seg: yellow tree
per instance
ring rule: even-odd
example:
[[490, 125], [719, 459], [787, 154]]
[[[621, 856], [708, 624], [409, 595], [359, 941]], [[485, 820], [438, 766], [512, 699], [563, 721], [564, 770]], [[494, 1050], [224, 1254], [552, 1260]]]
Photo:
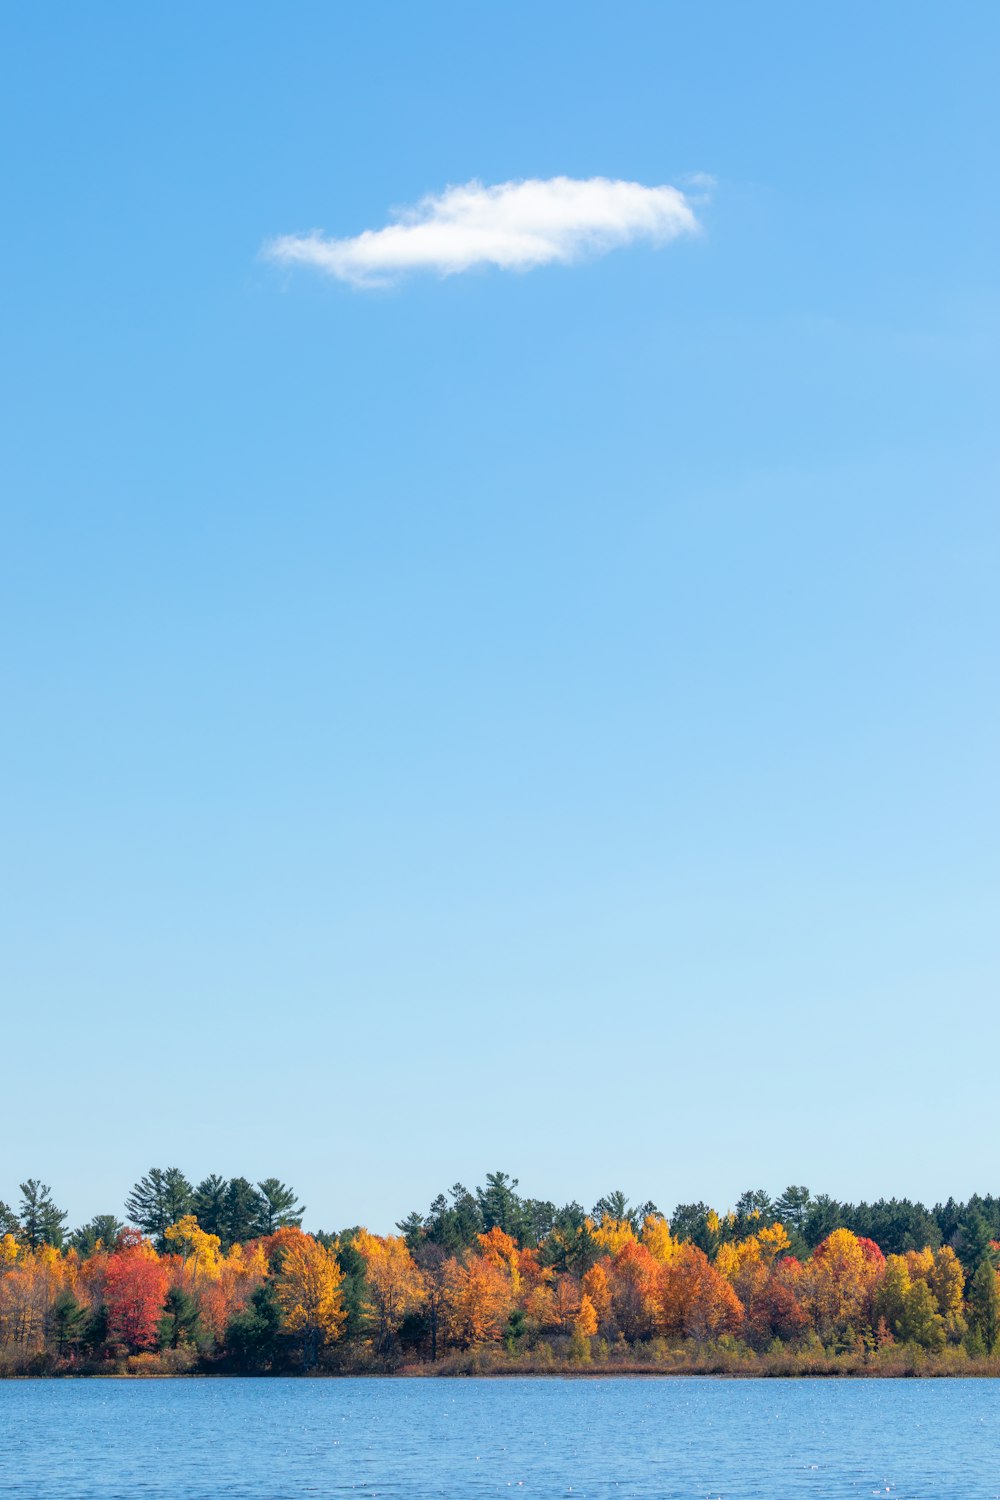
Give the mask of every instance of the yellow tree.
[[926, 1280], [918, 1278], [913, 1281], [906, 1299], [904, 1325], [901, 1331], [905, 1340], [926, 1348], [937, 1349], [944, 1345], [946, 1338], [945, 1321], [937, 1310], [936, 1298]]
[[509, 1275], [512, 1293], [516, 1296], [521, 1289], [521, 1277], [519, 1265], [520, 1254], [513, 1238], [495, 1225], [486, 1233], [477, 1235], [481, 1255]]
[[740, 1241], [722, 1243], [714, 1261], [715, 1269], [730, 1282], [745, 1308], [760, 1293], [767, 1279], [768, 1267], [762, 1256], [760, 1238], [755, 1234]]
[[462, 1348], [471, 1348], [480, 1343], [495, 1343], [501, 1338], [514, 1302], [510, 1275], [495, 1256], [472, 1254], [465, 1265], [453, 1258], [444, 1266], [441, 1294], [441, 1318], [444, 1335], [448, 1342]]
[[361, 1228], [354, 1236], [353, 1246], [364, 1259], [367, 1294], [365, 1301], [366, 1312], [374, 1325], [373, 1343], [378, 1352], [386, 1354], [390, 1349], [402, 1319], [420, 1303], [424, 1290], [424, 1278], [414, 1262], [404, 1238], [391, 1236], [380, 1238]]
[[876, 1314], [895, 1338], [930, 1348], [940, 1347], [947, 1338], [961, 1338], [967, 1330], [962, 1311], [963, 1274], [954, 1252], [946, 1248], [936, 1255], [929, 1249], [888, 1256], [875, 1299]]
[[12, 1233], [6, 1233], [0, 1239], [0, 1275], [13, 1268], [18, 1258], [20, 1248], [18, 1242]]
[[919, 1251], [915, 1250], [910, 1250], [905, 1253], [905, 1257], [912, 1282], [919, 1279], [927, 1281], [933, 1273], [934, 1267], [934, 1253], [929, 1247]]
[[589, 1362], [591, 1358], [591, 1341], [597, 1330], [597, 1319], [593, 1304], [585, 1293], [581, 1298], [579, 1307], [573, 1323], [571, 1342], [571, 1356], [581, 1362]]
[[53, 1312], [58, 1295], [65, 1285], [65, 1273], [63, 1261], [58, 1251], [48, 1244], [41, 1243], [33, 1250], [20, 1246], [15, 1254], [7, 1247], [0, 1263], [3, 1273], [0, 1277], [0, 1347], [14, 1347], [22, 1354], [42, 1352], [51, 1333]]
[[581, 1285], [583, 1294], [587, 1296], [594, 1310], [599, 1325], [608, 1323], [611, 1312], [611, 1293], [606, 1268], [601, 1262], [591, 1267], [583, 1276]]
[[713, 1209], [709, 1209], [705, 1218], [705, 1227], [708, 1244], [708, 1252], [710, 1256], [716, 1251], [734, 1222], [735, 1216], [731, 1213], [727, 1215], [725, 1221], [720, 1220], [718, 1213]]
[[883, 1276], [875, 1298], [875, 1317], [880, 1331], [878, 1335], [879, 1342], [883, 1341], [886, 1331], [894, 1339], [900, 1336], [904, 1325], [907, 1300], [912, 1284], [906, 1256], [891, 1254], [887, 1257]]
[[15, 1274], [20, 1251], [17, 1239], [8, 1232], [0, 1238], [0, 1349], [15, 1346], [21, 1292], [20, 1277]]
[[242, 1310], [268, 1274], [268, 1261], [261, 1241], [257, 1240], [246, 1244], [234, 1243], [221, 1265], [220, 1280], [224, 1286], [229, 1309], [233, 1312]]
[[201, 1229], [195, 1216], [189, 1213], [165, 1230], [165, 1240], [175, 1246], [182, 1257], [185, 1268], [191, 1280], [196, 1282], [202, 1279], [217, 1280], [221, 1272], [221, 1242], [220, 1238]]
[[588, 1295], [585, 1293], [581, 1296], [579, 1308], [575, 1320], [575, 1327], [580, 1334], [589, 1339], [597, 1333], [598, 1324], [596, 1311], [593, 1303]]
[[0, 1281], [0, 1349], [17, 1351], [18, 1355], [30, 1349], [36, 1329], [34, 1314], [34, 1278], [32, 1264], [26, 1253], [19, 1266], [9, 1268]]
[[786, 1254], [790, 1248], [790, 1240], [787, 1232], [781, 1223], [777, 1222], [771, 1225], [760, 1228], [756, 1233], [756, 1238], [760, 1246], [761, 1256], [769, 1269], [778, 1258]]
[[677, 1251], [679, 1242], [672, 1237], [668, 1221], [659, 1215], [649, 1215], [644, 1220], [641, 1233], [641, 1242], [649, 1251], [655, 1260], [664, 1265], [670, 1263]]
[[596, 1227], [590, 1219], [585, 1220], [585, 1226], [589, 1231], [594, 1241], [606, 1255], [614, 1257], [625, 1245], [637, 1243], [631, 1223], [626, 1219], [619, 1220], [606, 1215]]
[[803, 1277], [801, 1299], [823, 1343], [831, 1343], [855, 1335], [873, 1323], [872, 1299], [885, 1272], [885, 1261], [875, 1246], [862, 1242], [847, 1228], [837, 1228], [818, 1245]]
[[952, 1342], [960, 1342], [966, 1335], [968, 1328], [963, 1309], [965, 1281], [963, 1270], [953, 1249], [945, 1245], [934, 1254], [934, 1265], [928, 1280], [937, 1302], [937, 1310], [944, 1319], [947, 1336]]
[[560, 1321], [556, 1300], [556, 1288], [563, 1286], [567, 1278], [559, 1277], [554, 1285], [543, 1281], [537, 1282], [522, 1295], [521, 1304], [526, 1315], [539, 1329], [557, 1327]]
[[211, 1278], [202, 1278], [197, 1284], [195, 1290], [204, 1324], [216, 1339], [221, 1340], [232, 1317], [245, 1309], [253, 1294], [265, 1279], [268, 1271], [268, 1262], [261, 1241], [254, 1241], [244, 1245], [234, 1241], [227, 1256], [220, 1256], [215, 1273]]
[[320, 1349], [340, 1336], [346, 1317], [343, 1301], [343, 1274], [335, 1254], [308, 1236], [302, 1235], [286, 1249], [276, 1284], [276, 1291], [285, 1330], [299, 1339], [304, 1366], [311, 1369], [317, 1362]]

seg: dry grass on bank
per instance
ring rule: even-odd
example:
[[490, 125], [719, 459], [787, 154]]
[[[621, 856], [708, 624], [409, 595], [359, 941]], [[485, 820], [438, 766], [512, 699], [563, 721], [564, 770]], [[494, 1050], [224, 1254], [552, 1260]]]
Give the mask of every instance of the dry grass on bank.
[[[335, 1351], [310, 1375], [322, 1377], [355, 1376], [424, 1378], [554, 1376], [563, 1378], [697, 1376], [740, 1378], [1000, 1377], [1000, 1353], [989, 1357], [973, 1356], [961, 1345], [933, 1353], [913, 1345], [891, 1344], [876, 1350], [833, 1351], [818, 1346], [757, 1354], [734, 1341], [715, 1345], [671, 1347], [664, 1341], [656, 1341], [641, 1352], [600, 1350], [590, 1359], [559, 1358], [547, 1343], [517, 1354], [486, 1348], [448, 1354], [434, 1362], [385, 1362], [361, 1353], [345, 1358], [343, 1351]], [[16, 1360], [0, 1352], [0, 1378], [78, 1377], [165, 1378], [180, 1376], [238, 1375], [245, 1372], [209, 1359], [201, 1359], [192, 1348], [93, 1361], [60, 1359], [49, 1353]], [[255, 1372], [264, 1379], [270, 1373], [290, 1375], [306, 1373], [285, 1365], [280, 1370]]]

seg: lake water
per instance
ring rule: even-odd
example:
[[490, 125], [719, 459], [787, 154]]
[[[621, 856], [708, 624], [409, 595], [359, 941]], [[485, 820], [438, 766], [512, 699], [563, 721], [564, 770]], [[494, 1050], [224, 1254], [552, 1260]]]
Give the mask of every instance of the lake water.
[[464, 1497], [522, 1494], [592, 1500], [608, 1497], [690, 1497], [696, 1500], [783, 1500], [787, 1497], [995, 1500], [1000, 1494], [1000, 1381], [933, 1380], [493, 1379], [212, 1379], [0, 1381], [0, 1495], [35, 1500], [139, 1500], [144, 1497], [196, 1500], [218, 1497], [276, 1500], [313, 1496]]

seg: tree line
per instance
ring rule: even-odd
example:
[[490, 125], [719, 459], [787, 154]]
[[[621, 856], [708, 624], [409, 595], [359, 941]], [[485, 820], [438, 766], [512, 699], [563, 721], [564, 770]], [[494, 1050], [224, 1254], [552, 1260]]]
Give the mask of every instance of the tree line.
[[[721, 1215], [703, 1202], [677, 1204], [669, 1218], [674, 1234], [713, 1254], [719, 1243], [744, 1237], [752, 1224], [782, 1223], [789, 1235], [793, 1253], [802, 1259], [835, 1229], [842, 1228], [874, 1241], [886, 1255], [951, 1244], [966, 1264], [978, 1261], [984, 1244], [1000, 1238], [1000, 1197], [974, 1195], [965, 1203], [952, 1198], [931, 1208], [903, 1197], [851, 1204], [794, 1184], [773, 1198], [763, 1189], [744, 1191], [731, 1211]], [[123, 1217], [102, 1213], [70, 1232], [67, 1213], [56, 1206], [49, 1187], [33, 1178], [20, 1185], [21, 1201], [18, 1213], [0, 1199], [0, 1234], [11, 1233], [33, 1247], [42, 1243], [87, 1253], [99, 1239], [108, 1245], [126, 1223], [142, 1230], [163, 1251], [166, 1227], [193, 1213], [204, 1231], [219, 1236], [223, 1248], [274, 1232], [277, 1228], [301, 1226], [305, 1211], [294, 1190], [273, 1176], [255, 1183], [242, 1176], [228, 1179], [212, 1173], [194, 1185], [178, 1167], [152, 1168], [126, 1195]], [[523, 1248], [535, 1248], [557, 1228], [581, 1223], [588, 1214], [576, 1201], [557, 1208], [553, 1202], [519, 1196], [517, 1180], [503, 1172], [487, 1173], [485, 1185], [470, 1191], [460, 1183], [434, 1198], [426, 1215], [414, 1210], [395, 1225], [410, 1243], [423, 1238], [455, 1250], [471, 1247], [477, 1235], [498, 1226]], [[651, 1199], [632, 1206], [621, 1191], [604, 1194], [589, 1212], [592, 1219], [627, 1218], [636, 1229], [648, 1215], [661, 1216]]]
[[[279, 1228], [300, 1226], [306, 1207], [296, 1202], [296, 1192], [273, 1176], [254, 1184], [242, 1176], [229, 1180], [212, 1173], [194, 1187], [180, 1169], [173, 1167], [165, 1169], [153, 1168], [134, 1185], [123, 1204], [127, 1223], [148, 1235], [160, 1252], [166, 1248], [166, 1230], [187, 1215], [194, 1215], [203, 1231], [218, 1236], [223, 1249], [274, 1233]], [[71, 1232], [67, 1230], [68, 1213], [56, 1206], [50, 1187], [35, 1178], [20, 1184], [21, 1200], [17, 1213], [0, 1199], [0, 1235], [11, 1234], [32, 1249], [44, 1244], [89, 1254], [99, 1242], [109, 1247], [127, 1224], [115, 1214], [99, 1214]]]
[[91, 1371], [387, 1369], [487, 1355], [508, 1364], [702, 1360], [707, 1350], [736, 1359], [881, 1359], [900, 1347], [955, 1367], [1000, 1356], [1000, 1199], [979, 1196], [929, 1209], [903, 1198], [848, 1206], [794, 1185], [774, 1197], [749, 1189], [725, 1215], [701, 1203], [678, 1205], [668, 1219], [651, 1199], [634, 1205], [618, 1190], [602, 1196], [591, 1210], [521, 1196], [516, 1179], [497, 1171], [471, 1192], [460, 1182], [396, 1224], [397, 1234], [378, 1236], [360, 1226], [308, 1234], [300, 1228], [305, 1210], [294, 1190], [275, 1177], [257, 1181], [211, 1175], [194, 1184], [178, 1168], [152, 1169], [128, 1192], [124, 1215], [100, 1214], [71, 1232], [46, 1183], [26, 1179], [16, 1210], [0, 1202], [0, 1373]]

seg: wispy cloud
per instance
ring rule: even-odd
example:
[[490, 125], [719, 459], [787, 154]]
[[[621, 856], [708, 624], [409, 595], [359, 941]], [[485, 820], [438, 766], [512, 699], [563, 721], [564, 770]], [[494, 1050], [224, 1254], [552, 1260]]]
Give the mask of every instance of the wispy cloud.
[[699, 228], [692, 204], [696, 199], [671, 186], [653, 186], [607, 178], [575, 179], [560, 177], [544, 180], [533, 179], [490, 186], [474, 181], [425, 197], [413, 207], [395, 211], [392, 224], [348, 238], [330, 238], [318, 231], [276, 238], [265, 247], [267, 257], [279, 263], [307, 265], [360, 288], [383, 285], [408, 272], [429, 271], [449, 275], [488, 265], [521, 272], [550, 263], [568, 263], [643, 239], [658, 246]]

